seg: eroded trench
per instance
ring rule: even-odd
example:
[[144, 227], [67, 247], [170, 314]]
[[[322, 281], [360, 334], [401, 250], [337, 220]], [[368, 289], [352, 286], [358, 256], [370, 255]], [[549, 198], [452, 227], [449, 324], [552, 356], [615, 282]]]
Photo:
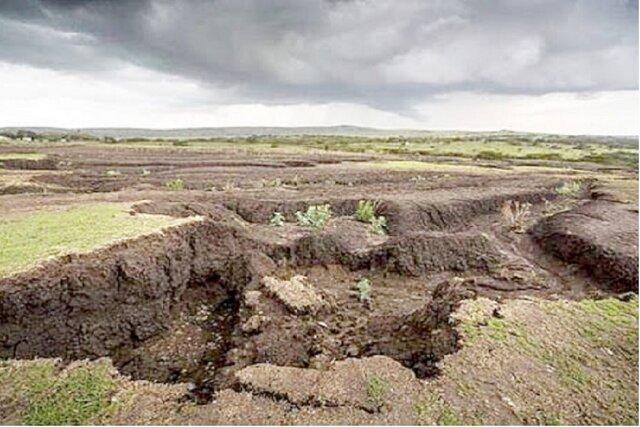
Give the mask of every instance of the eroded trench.
[[[228, 218], [226, 207], [205, 219], [87, 254], [67, 256], [34, 270], [2, 280], [0, 291], [0, 358], [61, 357], [66, 360], [110, 356], [119, 370], [135, 379], [188, 384], [187, 398], [202, 403], [209, 402], [217, 390], [239, 387], [234, 373], [250, 365], [260, 363], [325, 370], [333, 361], [381, 354], [397, 360], [422, 379], [438, 374], [438, 361], [458, 349], [458, 338], [451, 315], [461, 300], [475, 295], [453, 278], [475, 272], [487, 277], [501, 256], [483, 232], [393, 234], [363, 250], [352, 245], [369, 232], [348, 222], [321, 232], [311, 232], [287, 241], [260, 238], [257, 231]], [[285, 282], [299, 276], [316, 295], [318, 303], [302, 309], [295, 308], [265, 284], [265, 276]], [[354, 286], [364, 277], [371, 281], [373, 289], [370, 300], [363, 301]]]
[[[337, 265], [278, 268], [266, 277], [281, 277], [283, 282], [292, 277], [303, 277], [321, 298], [320, 306], [301, 311], [293, 310], [263, 287], [260, 277], [229, 278], [216, 273], [203, 281], [190, 282], [175, 310], [174, 317], [165, 331], [135, 346], [125, 345], [110, 355], [121, 372], [135, 379], [189, 383], [187, 397], [201, 403], [207, 403], [218, 389], [238, 387], [234, 374], [240, 369], [256, 363], [267, 363], [283, 366], [324, 369], [333, 361], [353, 357], [384, 355], [391, 357], [414, 371], [420, 379], [436, 375], [438, 360], [457, 349], [458, 338], [449, 316], [462, 299], [471, 295], [451, 281], [442, 281], [433, 288], [418, 290], [420, 279], [410, 279], [411, 286], [402, 289], [403, 276], [393, 273], [349, 270]], [[388, 305], [382, 295], [365, 302], [361, 301], [353, 287], [357, 278], [373, 276], [376, 283], [384, 282], [390, 289], [396, 287], [396, 298]], [[340, 278], [331, 284], [330, 276]]]
[[[161, 236], [149, 236], [90, 254], [73, 256], [55, 261], [41, 269], [4, 280], [0, 302], [0, 356], [13, 358], [58, 357], [68, 360], [109, 356], [120, 371], [136, 379], [188, 383], [188, 398], [204, 403], [210, 400], [216, 390], [237, 386], [234, 373], [245, 367], [257, 363], [324, 369], [334, 360], [383, 354], [395, 358], [423, 379], [437, 373], [436, 362], [457, 348], [457, 337], [448, 316], [465, 294], [447, 281], [431, 286], [402, 270], [420, 267], [421, 260], [409, 253], [403, 262], [396, 245], [351, 257], [327, 243], [325, 236], [289, 247], [261, 245], [232, 226], [206, 221], [180, 227]], [[287, 280], [301, 273], [323, 302], [318, 307], [304, 311], [293, 310], [265, 288], [262, 279], [267, 276]], [[362, 302], [353, 286], [363, 277], [369, 277], [376, 288], [370, 301]], [[419, 242], [405, 245], [423, 250]], [[434, 259], [424, 258], [425, 266], [432, 265]], [[335, 251], [319, 257], [317, 251]]]

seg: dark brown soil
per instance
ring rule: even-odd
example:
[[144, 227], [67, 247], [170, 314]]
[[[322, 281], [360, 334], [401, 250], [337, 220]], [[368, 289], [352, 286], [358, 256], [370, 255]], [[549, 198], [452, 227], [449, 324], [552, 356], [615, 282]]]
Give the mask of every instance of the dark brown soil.
[[543, 248], [566, 262], [579, 265], [589, 274], [600, 280], [607, 289], [617, 292], [638, 291], [638, 209], [623, 204], [601, 200], [588, 202], [572, 210], [556, 214], [540, 221], [533, 230], [533, 235]]

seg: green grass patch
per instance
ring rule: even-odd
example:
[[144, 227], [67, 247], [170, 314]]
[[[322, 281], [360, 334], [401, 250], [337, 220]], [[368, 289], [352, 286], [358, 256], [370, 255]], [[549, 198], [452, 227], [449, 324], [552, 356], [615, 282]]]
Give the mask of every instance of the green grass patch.
[[402, 171], [422, 171], [441, 172], [478, 173], [487, 174], [504, 173], [510, 171], [468, 164], [455, 164], [439, 163], [404, 160], [385, 161], [368, 163], [367, 165], [376, 168], [381, 168]]
[[182, 179], [176, 178], [178, 179], [171, 180], [166, 182], [165, 185], [166, 188], [172, 191], [180, 191], [184, 190], [184, 183]]
[[578, 303], [578, 307], [585, 312], [603, 317], [616, 325], [632, 327], [637, 321], [638, 300], [635, 296], [630, 302], [624, 302], [615, 298], [611, 298], [596, 300], [584, 299]]
[[492, 318], [487, 321], [489, 337], [494, 340], [500, 341], [504, 341], [507, 339], [508, 329], [506, 323], [502, 319]]
[[152, 232], [161, 228], [185, 222], [189, 219], [177, 219], [160, 215], [132, 215], [128, 212], [129, 204], [115, 203], [102, 203], [68, 207], [61, 209], [48, 209], [28, 214], [16, 215], [0, 219], [0, 276], [29, 268], [46, 258], [70, 253], [85, 252], [114, 241]]
[[247, 152], [264, 152], [276, 150], [285, 152], [334, 151], [354, 153], [368, 153], [387, 154], [413, 157], [417, 155], [492, 160], [517, 159], [543, 161], [588, 161], [603, 164], [637, 166], [637, 142], [630, 138], [612, 138], [552, 135], [505, 132], [430, 132], [409, 136], [319, 135], [270, 135], [239, 137], [223, 137], [193, 138], [177, 141], [149, 138], [131, 138], [118, 141], [117, 145], [157, 147], [179, 146], [185, 149], [229, 149]]
[[367, 391], [367, 395], [372, 404], [379, 407], [384, 404], [384, 398], [387, 392], [388, 388], [388, 383], [383, 379], [376, 375], [374, 375], [368, 379], [366, 390]]
[[[23, 423], [31, 425], [75, 425], [84, 424], [88, 421], [106, 411], [110, 405], [109, 398], [114, 388], [115, 384], [109, 373], [107, 365], [100, 365], [93, 367], [79, 367], [55, 379], [49, 374], [44, 379], [39, 376], [35, 382], [31, 382], [29, 390], [32, 394], [27, 408], [23, 417]], [[42, 388], [43, 384], [46, 384], [46, 388]]]
[[21, 159], [28, 160], [38, 160], [45, 159], [46, 155], [39, 153], [0, 153], [0, 161], [5, 160], [17, 160]]
[[460, 416], [456, 413], [450, 405], [444, 401], [438, 392], [430, 391], [424, 395], [422, 400], [415, 404], [414, 407], [417, 423], [421, 425], [455, 425], [472, 424], [467, 420], [462, 420]]
[[438, 425], [453, 426], [460, 425], [462, 424], [459, 418], [455, 412], [449, 407], [445, 406], [439, 419], [438, 420]]

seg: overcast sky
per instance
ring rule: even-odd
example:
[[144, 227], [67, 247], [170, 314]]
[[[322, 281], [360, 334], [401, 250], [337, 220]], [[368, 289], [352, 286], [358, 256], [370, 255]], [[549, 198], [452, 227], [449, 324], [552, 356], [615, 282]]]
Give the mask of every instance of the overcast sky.
[[348, 124], [388, 128], [496, 130], [505, 129], [568, 133], [637, 134], [639, 122], [638, 93], [638, 1], [510, 0], [252, 0], [0, 0], [0, 126], [114, 127], [291, 126]]

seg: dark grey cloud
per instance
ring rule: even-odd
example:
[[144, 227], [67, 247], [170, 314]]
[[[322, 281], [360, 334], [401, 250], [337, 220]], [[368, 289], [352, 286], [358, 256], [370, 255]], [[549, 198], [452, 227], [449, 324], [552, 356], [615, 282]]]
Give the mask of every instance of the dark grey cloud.
[[6, 0], [0, 2], [0, 60], [60, 70], [83, 72], [107, 72], [127, 63], [180, 76], [234, 92], [238, 100], [280, 103], [341, 101], [366, 103], [380, 108], [399, 109], [433, 94], [461, 90], [507, 93], [587, 92], [606, 90], [638, 89], [638, 7], [635, 1], [530, 0], [526, 2], [508, 0], [480, 1], [446, 0], [355, 0], [351, 1], [293, 0], [143, 0], [137, 1], [78, 0]]

